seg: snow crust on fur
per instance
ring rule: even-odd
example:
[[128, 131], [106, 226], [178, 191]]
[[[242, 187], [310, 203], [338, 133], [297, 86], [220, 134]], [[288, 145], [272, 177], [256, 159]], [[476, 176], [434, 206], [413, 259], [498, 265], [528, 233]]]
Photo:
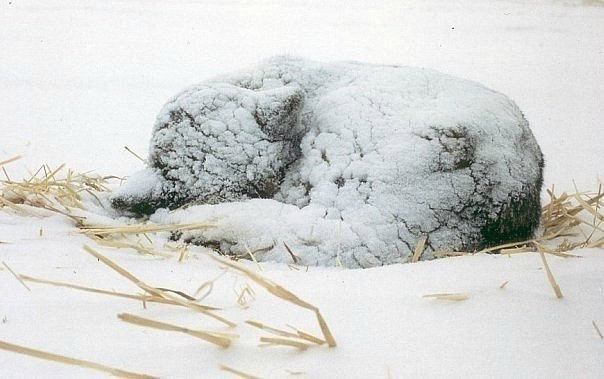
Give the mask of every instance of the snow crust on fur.
[[218, 247], [230, 254], [246, 254], [246, 245], [252, 250], [259, 250], [256, 259], [292, 262], [283, 245], [284, 241], [304, 264], [333, 265], [339, 263], [347, 267], [367, 267], [408, 261], [419, 238], [427, 237], [425, 259], [437, 250], [475, 249], [511, 238], [528, 238], [537, 226], [543, 162], [540, 150], [519, 108], [508, 98], [477, 83], [420, 68], [369, 65], [354, 62], [320, 63], [292, 57], [274, 57], [251, 69], [218, 77], [187, 89], [169, 101], [158, 116], [151, 143], [149, 167], [113, 196], [114, 207], [132, 209], [143, 201], [146, 208], [176, 208], [184, 204], [200, 204], [172, 212], [160, 209], [150, 218], [158, 223], [212, 221], [217, 227], [202, 231], [184, 233], [182, 239]]

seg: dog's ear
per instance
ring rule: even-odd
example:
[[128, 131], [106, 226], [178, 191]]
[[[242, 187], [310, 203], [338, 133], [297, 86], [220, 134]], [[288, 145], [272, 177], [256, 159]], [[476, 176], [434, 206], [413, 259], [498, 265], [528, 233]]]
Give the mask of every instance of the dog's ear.
[[290, 139], [299, 134], [296, 128], [301, 110], [304, 102], [304, 92], [299, 86], [289, 85], [273, 89], [257, 92], [257, 104], [254, 116], [261, 130], [272, 140], [283, 140]]

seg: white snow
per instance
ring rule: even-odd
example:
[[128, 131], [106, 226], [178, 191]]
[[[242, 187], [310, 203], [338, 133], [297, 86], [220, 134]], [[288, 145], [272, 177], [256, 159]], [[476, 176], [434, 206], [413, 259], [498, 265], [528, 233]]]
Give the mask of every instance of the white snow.
[[147, 168], [133, 173], [125, 183], [115, 189], [114, 193], [118, 194], [124, 192], [129, 194], [134, 197], [143, 197], [161, 193], [161, 182], [156, 172]]
[[[228, 72], [275, 54], [289, 53], [324, 61], [349, 60], [428, 67], [483, 83], [508, 95], [522, 108], [546, 156], [545, 186], [572, 190], [574, 179], [580, 189], [592, 189], [603, 173], [601, 142], [604, 138], [604, 8], [578, 1], [521, 1], [339, 2], [330, 0], [278, 2], [36, 1], [11, 0], [0, 3], [0, 115], [0, 161], [19, 154], [24, 158], [5, 167], [12, 179], [21, 178], [44, 162], [55, 166], [63, 162], [80, 171], [95, 170], [104, 175], [127, 175], [139, 169], [141, 163], [122, 148], [125, 144], [144, 157], [155, 116], [165, 100], [184, 87], [217, 73]], [[604, 373], [604, 345], [591, 322], [604, 329], [604, 257], [601, 249], [574, 250], [582, 259], [547, 258], [565, 297], [556, 299], [538, 255], [472, 256], [364, 270], [313, 268], [297, 271], [280, 264], [263, 264], [263, 274], [320, 308], [337, 341], [337, 348], [317, 347], [304, 352], [282, 347], [257, 348], [259, 332], [243, 324], [248, 318], [286, 329], [285, 323], [319, 334], [313, 314], [282, 302], [251, 282], [256, 298], [243, 310], [236, 304], [237, 294], [250, 280], [230, 272], [217, 279], [207, 303], [224, 309], [222, 314], [240, 324], [233, 331], [242, 336], [226, 351], [190, 336], [129, 325], [117, 319], [116, 314], [126, 312], [199, 329], [226, 330], [213, 321], [183, 308], [149, 304], [145, 311], [139, 302], [32, 283], [28, 292], [2, 265], [0, 269], [0, 340], [163, 377], [232, 377], [218, 368], [221, 363], [260, 377], [294, 377], [289, 372], [304, 372], [307, 378], [426, 377], [601, 377]], [[95, 244], [78, 233], [71, 220], [48, 211], [40, 217], [19, 216], [5, 208], [0, 209], [0, 260], [20, 274], [136, 294], [140, 290], [83, 251], [82, 244]], [[143, 256], [129, 249], [97, 249], [151, 285], [192, 293], [203, 283], [220, 275], [222, 270], [198, 248], [184, 261]], [[0, 376], [10, 378], [53, 377], [106, 377], [103, 373], [41, 360], [0, 350]], [[441, 292], [467, 293], [470, 299], [459, 302], [438, 301], [421, 296]], [[274, 228], [291, 228], [282, 222]]]

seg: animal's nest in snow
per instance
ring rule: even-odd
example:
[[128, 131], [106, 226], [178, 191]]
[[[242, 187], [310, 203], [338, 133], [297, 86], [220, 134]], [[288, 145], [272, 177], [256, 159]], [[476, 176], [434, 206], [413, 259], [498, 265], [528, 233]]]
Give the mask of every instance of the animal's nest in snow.
[[[18, 181], [8, 179], [0, 181], [0, 209], [9, 210], [27, 216], [42, 216], [38, 209], [61, 214], [72, 219], [81, 231], [102, 245], [120, 248], [134, 249], [144, 254], [154, 254], [172, 257], [185, 252], [180, 250], [161, 251], [155, 247], [150, 238], [143, 239], [139, 237], [158, 233], [209, 230], [215, 228], [215, 224], [202, 220], [196, 223], [177, 223], [159, 224], [150, 222], [121, 225], [106, 217], [107, 200], [111, 193], [109, 188], [116, 186], [109, 181], [118, 178], [114, 176], [100, 176], [75, 173], [62, 165], [56, 169], [44, 164], [31, 177]], [[551, 200], [540, 211], [541, 228], [539, 237], [515, 242], [501, 244], [480, 250], [478, 253], [512, 254], [539, 251], [564, 257], [572, 255], [567, 253], [578, 248], [604, 248], [604, 193], [601, 184], [596, 191], [555, 194], [554, 188], [546, 190]], [[474, 253], [469, 251], [442, 250], [433, 253], [438, 256], [452, 256]], [[285, 260], [294, 264], [291, 254], [284, 251]], [[0, 161], [0, 167], [18, 158]], [[423, 254], [424, 250], [414, 246], [414, 253]], [[249, 251], [235, 258], [250, 257]], [[259, 215], [249, 215], [251, 220]], [[102, 222], [112, 221], [106, 225]]]

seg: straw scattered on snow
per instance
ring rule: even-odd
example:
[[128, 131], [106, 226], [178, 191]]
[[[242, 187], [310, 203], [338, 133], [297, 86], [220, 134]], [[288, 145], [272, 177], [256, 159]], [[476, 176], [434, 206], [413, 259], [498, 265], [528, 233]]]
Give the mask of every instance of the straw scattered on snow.
[[31, 290], [18, 274], [13, 271], [3, 260], [2, 262], [3, 266], [19, 281], [21, 285], [29, 291], [31, 291]]
[[237, 324], [217, 314], [212, 311], [207, 309], [192, 301], [175, 296], [170, 291], [166, 291], [149, 285], [140, 280], [135, 276], [117, 264], [94, 249], [84, 244], [84, 250], [91, 254], [100, 261], [136, 285], [151, 296], [168, 300], [176, 303], [212, 318], [230, 327], [235, 327]]
[[[22, 274], [18, 277], [25, 282], [49, 285], [59, 287], [67, 288], [110, 296], [130, 299], [146, 303], [157, 303], [180, 306], [184, 306], [182, 303], [156, 296], [150, 295], [144, 295], [124, 293], [111, 290], [107, 290], [58, 281], [49, 280], [37, 278]], [[186, 308], [197, 307], [210, 311], [216, 311], [220, 308], [194, 303], [189, 303]]]
[[539, 250], [539, 253], [545, 269], [549, 283], [550, 283], [556, 295], [556, 297], [560, 299], [563, 298], [563, 295], [560, 288], [555, 279], [543, 252], [543, 251]]
[[21, 159], [21, 156], [19, 155], [16, 156], [2, 161], [0, 161], [0, 167], [1, 167], [8, 164], [18, 160]]
[[108, 180], [117, 178], [112, 176], [103, 177], [86, 174], [77, 174], [69, 169], [65, 169], [65, 164], [61, 164], [58, 168], [54, 169], [47, 165], [43, 165], [28, 178], [21, 181], [12, 181], [5, 172], [6, 180], [0, 180], [0, 203], [30, 217], [38, 215], [26, 206], [40, 208], [64, 215], [74, 220], [77, 225], [83, 225], [84, 221], [80, 216], [74, 214], [73, 209], [85, 209], [82, 201], [84, 192], [98, 200], [96, 193], [109, 191]]
[[297, 333], [294, 333], [284, 330], [268, 326], [256, 321], [249, 320], [245, 322], [251, 326], [266, 331], [275, 335], [289, 339], [293, 342], [297, 342], [306, 349], [308, 347], [308, 343], [310, 343], [318, 345], [322, 345], [326, 343], [326, 341], [312, 335], [308, 333], [303, 332], [297, 329], [293, 328]]
[[102, 225], [94, 226], [85, 225], [80, 228], [83, 234], [91, 236], [103, 236], [119, 234], [125, 235], [130, 234], [137, 234], [135, 235], [150, 233], [154, 233], [166, 231], [182, 231], [202, 229], [215, 226], [211, 223], [202, 222], [200, 223], [174, 224], [164, 225], [150, 224], [140, 224], [120, 225], [116, 226], [112, 225], [108, 226]]
[[[226, 266], [241, 273], [266, 289], [270, 293], [286, 301], [314, 312], [324, 337], [324, 340], [310, 334], [296, 329], [296, 334], [265, 326], [261, 322], [249, 321], [249, 325], [289, 338], [261, 337], [260, 341], [267, 344], [295, 347], [304, 350], [313, 344], [317, 345], [326, 344], [331, 347], [337, 346], [335, 340], [318, 308], [311, 304], [302, 300], [290, 291], [258, 274], [242, 264], [226, 259], [220, 258], [212, 255], [211, 257]], [[175, 298], [171, 293], [176, 291], [150, 286], [143, 282], [120, 266], [89, 246], [85, 245], [84, 249], [99, 260], [138, 286], [154, 298], [166, 299], [181, 305], [189, 307], [216, 319], [231, 327], [236, 327], [235, 323], [220, 316], [207, 309], [198, 308], [198, 304], [193, 302], [188, 298], [183, 299]], [[134, 323], [145, 324], [151, 327], [155, 326], [160, 328], [157, 323], [153, 324], [154, 320], [141, 321], [141, 318], [128, 317], [122, 320]], [[172, 330], [188, 333], [176, 326], [171, 326]], [[164, 325], [164, 329], [171, 327]]]
[[[3, 166], [15, 161], [21, 157], [14, 157], [0, 162], [6, 178], [0, 181], [0, 205], [29, 216], [36, 216], [34, 208], [41, 208], [70, 217], [86, 236], [90, 236], [99, 246], [134, 249], [140, 253], [174, 257], [153, 247], [148, 234], [160, 232], [209, 228], [214, 225], [204, 222], [191, 224], [169, 225], [142, 224], [130, 225], [91, 225], [82, 217], [74, 213], [73, 209], [85, 209], [82, 199], [82, 194], [88, 194], [100, 203], [97, 193], [109, 191], [108, 180], [121, 178], [110, 176], [103, 177], [84, 174], [76, 174], [62, 165], [55, 169], [47, 165], [43, 165], [27, 179], [17, 182], [10, 179]], [[562, 294], [545, 257], [545, 253], [565, 258], [578, 257], [568, 252], [578, 248], [604, 248], [604, 194], [600, 184], [596, 192], [582, 192], [555, 194], [554, 188], [546, 190], [551, 199], [542, 209], [542, 232], [540, 237], [524, 241], [504, 244], [482, 250], [477, 253], [500, 254], [538, 253], [544, 265], [548, 279], [557, 297], [561, 298]], [[261, 343], [271, 346], [292, 346], [302, 350], [314, 345], [326, 344], [335, 348], [336, 342], [318, 308], [247, 267], [227, 259], [211, 256], [220, 263], [244, 275], [264, 288], [270, 293], [286, 301], [315, 313], [323, 338], [319, 338], [296, 329], [292, 332], [268, 326], [256, 321], [247, 321], [247, 324], [277, 336], [259, 338]], [[198, 304], [194, 298], [179, 291], [149, 286], [124, 269], [89, 246], [84, 246], [86, 251], [142, 289], [146, 295], [125, 294], [72, 284], [40, 279], [14, 273], [8, 266], [4, 265], [27, 288], [26, 281], [63, 287], [132, 299], [145, 302], [155, 302], [183, 306], [212, 317], [231, 327], [236, 324], [214, 313], [218, 309]], [[236, 335], [192, 330], [171, 324], [128, 314], [119, 314], [120, 319], [133, 324], [189, 334], [227, 348]], [[51, 360], [93, 368], [127, 377], [149, 377], [121, 371], [92, 363], [23, 347], [5, 342], [0, 342], [3, 349]], [[452, 301], [465, 301], [470, 295], [463, 293], [435, 293], [423, 297]], [[426, 238], [420, 238], [415, 247], [412, 262], [419, 261], [425, 248]], [[476, 252], [437, 251], [434, 256], [455, 256], [471, 254]], [[255, 377], [222, 364], [221, 369], [246, 378]], [[141, 235], [148, 241], [149, 246], [139, 240], [134, 242], [126, 238]], [[179, 261], [184, 258], [186, 247], [178, 248]], [[297, 257], [286, 244], [286, 249], [296, 264]], [[594, 320], [592, 325], [600, 337], [604, 337]], [[242, 291], [238, 298], [251, 293]], [[249, 252], [249, 258], [254, 258], [253, 252]], [[507, 281], [499, 287], [505, 288]]]
[[217, 332], [212, 331], [194, 330], [169, 323], [163, 322], [126, 313], [117, 314], [119, 319], [125, 322], [138, 325], [162, 330], [180, 332], [206, 341], [215, 344], [224, 348], [228, 348], [231, 344], [232, 340], [240, 337], [236, 334]]
[[260, 379], [259, 377], [255, 376], [234, 368], [221, 364], [219, 365], [220, 370], [228, 372], [237, 376], [243, 379]]
[[425, 298], [432, 298], [437, 300], [456, 301], [458, 302], [467, 300], [471, 297], [468, 294], [464, 293], [437, 293], [433, 294], [429, 294], [422, 296]]
[[310, 310], [314, 312], [324, 337], [324, 340], [329, 347], [336, 347], [336, 341], [319, 310], [317, 307], [301, 299], [292, 292], [277, 284], [263, 277], [245, 266], [234, 261], [213, 255], [210, 256], [219, 263], [243, 274], [265, 289], [273, 295], [281, 299], [303, 308]]
[[120, 369], [115, 368], [94, 362], [70, 357], [41, 350], [34, 349], [0, 340], [0, 349], [45, 360], [82, 367], [108, 373], [108, 374], [123, 378], [138, 379], [151, 379], [156, 377], [144, 374], [140, 374]]

